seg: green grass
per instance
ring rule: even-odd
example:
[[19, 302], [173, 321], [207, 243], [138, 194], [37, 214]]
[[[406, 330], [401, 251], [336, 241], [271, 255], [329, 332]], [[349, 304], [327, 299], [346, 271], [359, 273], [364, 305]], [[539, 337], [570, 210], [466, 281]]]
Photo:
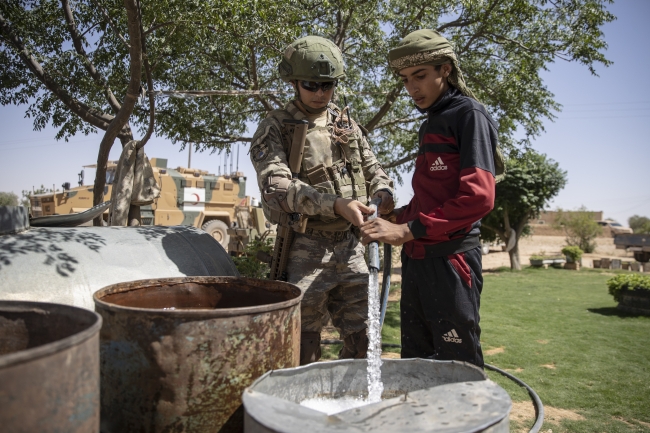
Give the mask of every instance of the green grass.
[[[485, 356], [486, 362], [502, 369], [514, 370], [523, 369], [514, 374], [532, 387], [539, 395], [545, 406], [572, 410], [584, 416], [584, 421], [562, 421], [560, 425], [545, 423], [543, 430], [552, 428], [554, 432], [629, 432], [650, 431], [650, 317], [639, 317], [619, 313], [605, 283], [612, 273], [584, 269], [579, 272], [554, 269], [525, 268], [522, 272], [504, 271], [486, 274], [481, 309], [482, 344], [484, 352], [503, 346], [504, 352]], [[490, 377], [506, 389], [516, 402], [528, 400], [527, 393], [498, 374], [489, 373]]]

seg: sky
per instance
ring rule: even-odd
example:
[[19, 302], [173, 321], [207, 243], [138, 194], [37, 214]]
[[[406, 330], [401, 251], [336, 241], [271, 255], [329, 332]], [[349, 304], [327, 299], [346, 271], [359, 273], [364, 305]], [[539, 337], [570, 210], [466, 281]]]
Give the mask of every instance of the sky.
[[[609, 46], [605, 56], [615, 64], [597, 69], [598, 77], [591, 75], [585, 66], [559, 60], [542, 73], [545, 84], [563, 107], [556, 120], [545, 122], [545, 132], [532, 143], [533, 148], [559, 163], [560, 167], [568, 172], [568, 184], [547, 208], [577, 209], [582, 206], [594, 211], [604, 211], [604, 218], [611, 218], [625, 224], [631, 215], [650, 216], [650, 195], [649, 180], [650, 148], [650, 50], [646, 42], [650, 39], [650, 28], [646, 22], [650, 14], [650, 0], [620, 0], [608, 8], [618, 19], [604, 26], [605, 39]], [[95, 164], [101, 135], [75, 136], [67, 142], [54, 140], [56, 131], [49, 127], [41, 131], [33, 131], [32, 120], [25, 117], [26, 106], [3, 106], [0, 110], [0, 190], [13, 192], [20, 197], [22, 191], [41, 186], [61, 188], [62, 183], [69, 182], [74, 186], [83, 165]], [[149, 157], [167, 158], [169, 167], [188, 166], [188, 152], [162, 138], [153, 137], [144, 148]], [[237, 149], [239, 149], [239, 168], [249, 179], [247, 194], [259, 198], [259, 192], [254, 181], [255, 175], [247, 153], [248, 144], [233, 146], [233, 169], [237, 168]], [[223, 155], [204, 153], [192, 153], [191, 166], [200, 169], [223, 173]], [[400, 204], [406, 204], [412, 196], [411, 173], [403, 175], [404, 183], [395, 190]], [[94, 177], [94, 169], [85, 169], [85, 184], [92, 184]], [[119, 159], [120, 144], [116, 141], [109, 159]]]

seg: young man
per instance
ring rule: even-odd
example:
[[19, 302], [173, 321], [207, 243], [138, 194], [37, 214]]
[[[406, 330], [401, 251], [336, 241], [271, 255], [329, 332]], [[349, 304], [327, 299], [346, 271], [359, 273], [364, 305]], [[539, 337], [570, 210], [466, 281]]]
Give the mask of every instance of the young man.
[[465, 84], [450, 42], [433, 30], [419, 30], [408, 35], [389, 54], [389, 66], [398, 74], [418, 109], [429, 116], [419, 130], [419, 150], [412, 182], [414, 196], [408, 205], [396, 211], [396, 225], [379, 218], [361, 225], [362, 243], [378, 240], [394, 245], [402, 245], [402, 276], [401, 321], [402, 358], [415, 357], [466, 361], [482, 367], [483, 359], [480, 343], [479, 308], [483, 281], [479, 235], [480, 219], [493, 209], [495, 190], [495, 170], [493, 156], [496, 152], [497, 130], [495, 123]]
[[[325, 38], [310, 36], [297, 40], [287, 47], [279, 67], [280, 76], [285, 81], [291, 83], [296, 91], [296, 97], [281, 110], [272, 111], [259, 126], [253, 138], [250, 155], [257, 173], [265, 214], [273, 222], [278, 212], [301, 214], [308, 219], [305, 234], [295, 233], [287, 271], [287, 281], [298, 285], [304, 292], [301, 308], [301, 366], [320, 359], [320, 333], [330, 316], [344, 343], [339, 358], [365, 358], [369, 339], [366, 334], [368, 271], [364, 256], [364, 248], [351, 230], [351, 225], [359, 226], [371, 209], [365, 205], [369, 197], [382, 197], [379, 213], [389, 213], [393, 210], [392, 183], [377, 161], [359, 127], [348, 115], [330, 102], [339, 79], [344, 77], [343, 58], [337, 46]], [[308, 120], [308, 128], [301, 170], [297, 177], [293, 177], [287, 163], [290, 136], [283, 127], [283, 119]]]

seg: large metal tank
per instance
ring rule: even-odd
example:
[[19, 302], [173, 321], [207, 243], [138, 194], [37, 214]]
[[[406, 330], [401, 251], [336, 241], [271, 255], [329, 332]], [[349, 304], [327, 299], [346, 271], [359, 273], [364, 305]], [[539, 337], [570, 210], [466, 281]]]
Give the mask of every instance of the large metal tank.
[[134, 432], [241, 432], [243, 428], [242, 390], [266, 371], [296, 366], [299, 362], [300, 338], [300, 302], [303, 294], [296, 286], [282, 282], [230, 277], [188, 277], [139, 281], [113, 285], [98, 291], [94, 296], [97, 311], [104, 319], [101, 335], [101, 404], [102, 432], [111, 433]]
[[324, 363], [316, 363], [301, 367], [269, 372], [257, 380], [243, 394], [246, 433], [281, 433], [384, 432], [417, 433], [431, 432], [456, 433], [509, 433], [509, 414], [512, 403], [508, 394], [495, 383], [489, 380], [482, 370], [465, 362], [415, 359], [390, 360], [385, 359], [381, 368], [384, 391], [381, 401], [331, 415], [300, 405], [302, 401], [315, 398], [359, 397], [367, 395], [367, 360], [346, 360]]
[[0, 431], [13, 433], [24, 432], [52, 433], [57, 432], [84, 433], [98, 431], [100, 418], [99, 361], [99, 331], [102, 322], [100, 317], [94, 312], [70, 306], [35, 302], [0, 301]]
[[0, 207], [0, 299], [43, 301], [77, 306], [92, 310], [94, 306], [92, 296], [95, 291], [112, 284], [141, 279], [188, 276], [239, 276], [231, 258], [216, 240], [203, 231], [189, 227], [105, 227], [29, 228], [23, 207]]

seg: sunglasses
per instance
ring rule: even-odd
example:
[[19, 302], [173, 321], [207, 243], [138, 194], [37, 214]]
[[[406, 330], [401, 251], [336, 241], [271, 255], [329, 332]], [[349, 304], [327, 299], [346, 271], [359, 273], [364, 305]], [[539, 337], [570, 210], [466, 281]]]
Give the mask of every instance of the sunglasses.
[[312, 92], [317, 92], [320, 88], [324, 92], [328, 91], [337, 85], [337, 81], [324, 82], [306, 81], [299, 81], [301, 87], [306, 90]]

